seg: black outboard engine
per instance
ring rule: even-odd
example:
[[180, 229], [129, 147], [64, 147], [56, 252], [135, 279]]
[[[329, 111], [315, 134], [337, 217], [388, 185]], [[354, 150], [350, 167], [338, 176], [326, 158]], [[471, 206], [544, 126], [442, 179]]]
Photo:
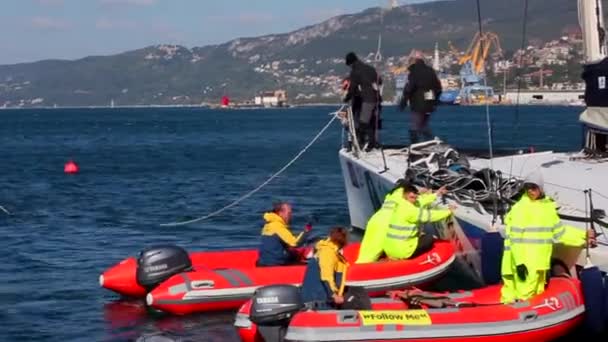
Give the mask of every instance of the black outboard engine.
[[250, 320], [258, 326], [258, 332], [264, 340], [268, 342], [283, 341], [290, 321], [293, 316], [304, 308], [304, 304], [301, 298], [300, 289], [292, 285], [272, 285], [258, 288], [254, 293], [250, 313]]
[[142, 250], [137, 260], [136, 281], [149, 292], [162, 282], [172, 276], [181, 272], [192, 270], [192, 264], [188, 253], [183, 248], [172, 245], [164, 245], [160, 246], [153, 246]]

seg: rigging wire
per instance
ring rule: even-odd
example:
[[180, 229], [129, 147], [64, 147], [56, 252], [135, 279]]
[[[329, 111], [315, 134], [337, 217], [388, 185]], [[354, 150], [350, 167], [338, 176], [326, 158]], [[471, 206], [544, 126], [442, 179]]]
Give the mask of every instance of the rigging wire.
[[[520, 54], [519, 58], [516, 76], [517, 82], [517, 93], [515, 111], [515, 129], [512, 136], [512, 141], [517, 141], [520, 123], [519, 119], [520, 109], [520, 96], [522, 85], [522, 80], [521, 73], [523, 68], [522, 65], [522, 57]], [[520, 51], [525, 51], [527, 40], [527, 33], [528, 11], [528, 0], [524, 0], [524, 8], [522, 28], [522, 36], [521, 47]], [[511, 156], [510, 165], [510, 169], [509, 174], [512, 174], [514, 160], [514, 156]], [[542, 69], [539, 71], [542, 73]]]
[[[486, 104], [485, 108], [486, 112], [486, 119], [488, 138], [490, 169], [493, 170], [493, 144], [492, 125], [491, 121], [487, 90], [487, 78], [485, 72], [486, 64], [484, 63], [484, 70], [482, 71], [484, 74], [483, 80], [484, 84], [484, 88], [486, 92]], [[481, 51], [484, 51], [483, 28], [483, 24], [482, 20], [480, 0], [476, 0], [477, 6], [477, 11], [478, 27], [480, 40], [480, 47]], [[496, 222], [498, 214], [498, 205], [497, 200], [498, 190], [493, 181], [490, 187], [490, 189], [493, 195], [493, 211], [492, 226], [494, 226]]]
[[384, 15], [384, 8], [380, 6], [379, 12], [380, 10], [380, 24], [378, 36], [378, 42], [376, 54], [375, 53], [374, 60], [377, 65], [375, 66], [378, 67], [378, 64], [383, 61], [382, 60], [381, 48], [382, 40], [382, 33], [384, 25], [383, 21]]
[[301, 157], [323, 134], [339, 116], [338, 113], [346, 106], [342, 104], [342, 107], [337, 111], [333, 113], [332, 117], [329, 121], [300, 152], [279, 170], [272, 175], [264, 182], [254, 189], [238, 198], [238, 199], [220, 209], [209, 214], [198, 218], [185, 221], [160, 224], [160, 226], [169, 227], [181, 226], [205, 220], [218, 215], [224, 211], [235, 206], [239, 203], [248, 198], [263, 188], [281, 174]]

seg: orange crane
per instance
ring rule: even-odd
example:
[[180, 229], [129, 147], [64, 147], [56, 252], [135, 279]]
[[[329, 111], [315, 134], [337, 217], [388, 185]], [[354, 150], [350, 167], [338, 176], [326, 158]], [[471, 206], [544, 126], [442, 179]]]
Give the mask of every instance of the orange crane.
[[395, 75], [399, 74], [403, 74], [407, 72], [408, 68], [408, 66], [394, 66], [390, 68], [391, 72]]
[[[465, 53], [459, 58], [459, 64], [462, 65], [470, 61], [472, 65], [472, 71], [478, 74], [484, 73], [485, 67], [485, 63], [488, 57], [490, 50], [494, 45], [495, 49], [495, 55], [502, 56], [502, 50], [498, 35], [492, 32], [486, 32], [481, 35], [477, 32], [474, 37]], [[450, 44], [450, 46], [453, 52], [457, 52], [457, 50]]]

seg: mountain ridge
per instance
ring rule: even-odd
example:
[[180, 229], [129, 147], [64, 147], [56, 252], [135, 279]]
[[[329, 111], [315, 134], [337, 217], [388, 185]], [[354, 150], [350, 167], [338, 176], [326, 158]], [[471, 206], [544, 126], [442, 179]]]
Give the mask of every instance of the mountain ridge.
[[[341, 15], [285, 33], [236, 38], [224, 43], [191, 48], [170, 44], [157, 44], [112, 55], [89, 56], [74, 60], [49, 60], [0, 66], [0, 106], [80, 106], [107, 105], [113, 100], [118, 104], [129, 105], [168, 104], [199, 104], [206, 101], [217, 102], [223, 94], [239, 100], [249, 99], [264, 90], [285, 88], [293, 101], [319, 101], [330, 96], [337, 83], [348, 71], [342, 61], [346, 52], [353, 50], [363, 57], [372, 56], [376, 51], [378, 35], [382, 31], [382, 53], [385, 58], [407, 55], [413, 47], [429, 51], [437, 42], [446, 51], [448, 40], [464, 51], [478, 28], [475, 2], [471, 0], [448, 0], [401, 6], [386, 12], [380, 7], [369, 8], [361, 12]], [[542, 42], [557, 38], [566, 30], [571, 30], [577, 26], [576, 2], [568, 0], [532, 1], [529, 6], [528, 42]], [[490, 0], [481, 2], [484, 30], [498, 32], [503, 50], [512, 51], [520, 47], [523, 9], [524, 0]]]

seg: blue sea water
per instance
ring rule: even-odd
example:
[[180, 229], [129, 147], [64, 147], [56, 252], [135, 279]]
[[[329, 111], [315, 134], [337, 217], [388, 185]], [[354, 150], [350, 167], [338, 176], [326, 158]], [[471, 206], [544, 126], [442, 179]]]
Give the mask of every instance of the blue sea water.
[[[303, 107], [290, 109], [254, 110], [214, 110], [189, 108], [89, 109], [37, 109], [0, 111], [0, 202], [12, 215], [0, 214], [0, 234], [3, 257], [0, 273], [0, 341], [102, 341], [150, 339], [161, 334], [181, 341], [236, 341], [232, 313], [169, 317], [147, 313], [140, 302], [118, 302], [118, 296], [98, 287], [98, 276], [103, 270], [148, 245], [159, 243], [174, 243], [191, 250], [256, 247], [261, 223], [261, 214], [276, 199], [288, 200], [294, 204], [294, 228], [299, 229], [308, 215], [314, 214], [320, 219], [314, 230], [321, 233], [333, 225], [349, 225], [349, 219], [343, 180], [337, 157], [342, 131], [338, 122], [290, 168], [261, 191], [219, 216], [187, 226], [163, 227], [159, 224], [191, 219], [219, 209], [263, 182], [301, 150], [327, 121], [335, 107]], [[581, 109], [574, 107], [522, 107], [491, 107], [495, 148], [526, 148], [568, 150], [578, 150], [582, 135], [578, 120]], [[484, 149], [488, 146], [485, 107], [441, 107], [431, 120], [434, 133], [456, 146]], [[407, 143], [408, 115], [386, 107], [381, 137], [385, 143]], [[81, 166], [77, 175], [64, 175], [63, 164], [71, 158]]]

